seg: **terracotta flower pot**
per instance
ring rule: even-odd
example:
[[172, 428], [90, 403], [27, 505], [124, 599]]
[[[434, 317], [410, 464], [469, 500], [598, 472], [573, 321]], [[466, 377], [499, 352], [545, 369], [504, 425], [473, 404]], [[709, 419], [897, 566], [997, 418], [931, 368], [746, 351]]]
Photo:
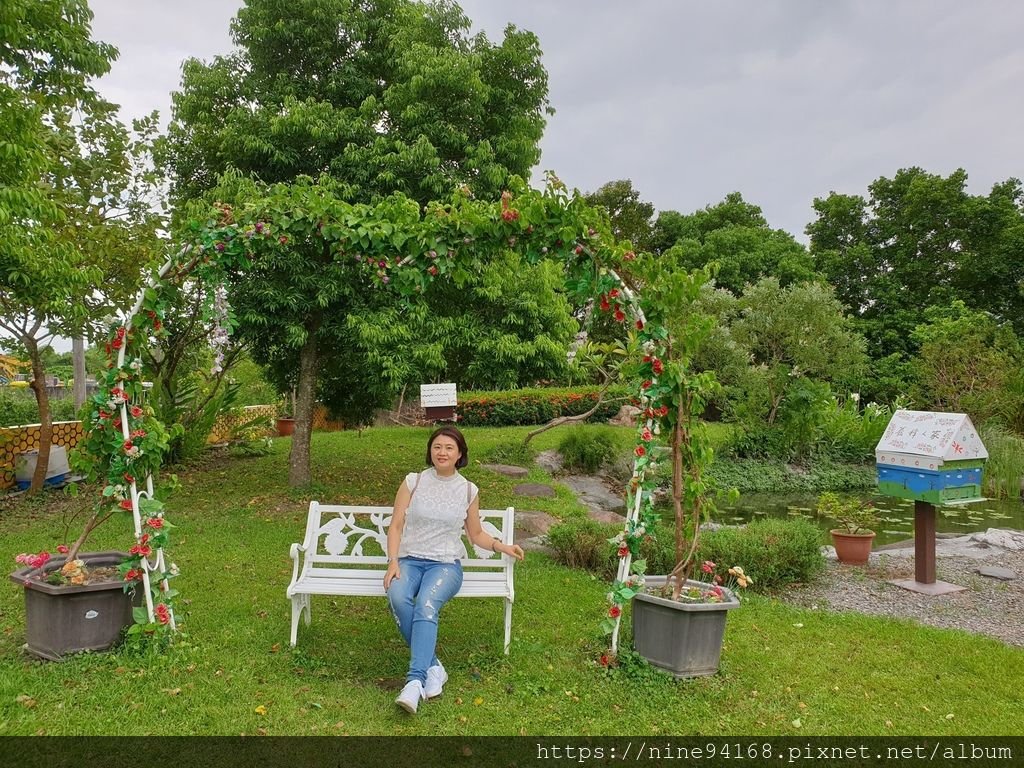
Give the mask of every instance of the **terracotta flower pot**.
[[[115, 576], [114, 580], [82, 585], [56, 585], [34, 578], [37, 569], [24, 567], [9, 575], [11, 580], [25, 588], [26, 647], [29, 652], [46, 659], [60, 661], [68, 653], [108, 650], [120, 640], [123, 630], [133, 623], [131, 595], [124, 591], [124, 582]], [[128, 556], [122, 552], [79, 553], [79, 558], [92, 567], [115, 566]], [[46, 573], [61, 568], [63, 557], [52, 559], [43, 569]]]
[[293, 434], [295, 426], [295, 419], [291, 418], [279, 417], [276, 421], [277, 430], [279, 436], [290, 436]]
[[864, 533], [851, 533], [837, 529], [830, 530], [837, 557], [841, 563], [853, 565], [863, 565], [867, 564], [876, 533], [872, 531]]

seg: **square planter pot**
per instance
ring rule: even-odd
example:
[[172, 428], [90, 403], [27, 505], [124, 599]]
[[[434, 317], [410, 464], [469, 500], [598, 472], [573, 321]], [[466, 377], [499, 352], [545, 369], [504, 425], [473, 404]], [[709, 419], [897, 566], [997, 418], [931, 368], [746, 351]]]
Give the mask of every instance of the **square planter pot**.
[[[84, 585], [53, 585], [32, 577], [37, 571], [32, 568], [22, 568], [9, 575], [12, 581], [24, 587], [25, 599], [27, 651], [46, 659], [60, 662], [66, 654], [84, 651], [100, 651], [109, 649], [118, 642], [125, 628], [133, 623], [133, 595], [124, 592], [123, 582], [117, 580]], [[123, 561], [128, 556], [122, 552], [101, 552], [78, 555], [91, 567], [113, 566]], [[60, 569], [64, 558], [56, 558], [44, 567], [45, 572]]]
[[[713, 675], [718, 671], [727, 615], [729, 610], [738, 607], [739, 601], [731, 591], [723, 588], [726, 599], [720, 603], [694, 603], [678, 602], [643, 592], [636, 595], [632, 602], [633, 641], [635, 650], [655, 666], [681, 678]], [[666, 576], [653, 576], [646, 579], [647, 588], [658, 588], [665, 584]], [[687, 585], [708, 588], [709, 584], [690, 580]]]

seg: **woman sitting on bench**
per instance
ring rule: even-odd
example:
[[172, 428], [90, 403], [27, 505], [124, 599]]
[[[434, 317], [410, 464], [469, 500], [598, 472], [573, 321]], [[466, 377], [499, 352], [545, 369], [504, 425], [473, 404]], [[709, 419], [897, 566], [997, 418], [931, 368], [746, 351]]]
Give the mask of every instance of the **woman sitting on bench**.
[[415, 713], [420, 700], [439, 696], [448, 676], [435, 653], [441, 607], [458, 592], [462, 583], [462, 569], [458, 557], [462, 550], [460, 539], [464, 528], [473, 545], [523, 560], [523, 550], [517, 545], [508, 545], [484, 532], [480, 523], [478, 488], [457, 471], [468, 464], [468, 449], [462, 433], [454, 427], [441, 427], [428, 439], [426, 460], [430, 468], [422, 472], [409, 474], [398, 490], [387, 538], [388, 567], [384, 579], [384, 586], [391, 609], [403, 638], [410, 648], [411, 657], [405, 685], [395, 703], [410, 713]]

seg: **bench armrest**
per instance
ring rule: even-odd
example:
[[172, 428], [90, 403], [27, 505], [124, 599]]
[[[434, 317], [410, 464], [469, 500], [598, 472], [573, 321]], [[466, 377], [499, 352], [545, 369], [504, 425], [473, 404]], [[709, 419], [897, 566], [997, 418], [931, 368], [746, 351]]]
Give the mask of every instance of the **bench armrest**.
[[291, 543], [289, 555], [293, 561], [293, 573], [289, 588], [298, 581], [300, 553], [305, 553], [307, 549], [306, 545], [297, 543]]

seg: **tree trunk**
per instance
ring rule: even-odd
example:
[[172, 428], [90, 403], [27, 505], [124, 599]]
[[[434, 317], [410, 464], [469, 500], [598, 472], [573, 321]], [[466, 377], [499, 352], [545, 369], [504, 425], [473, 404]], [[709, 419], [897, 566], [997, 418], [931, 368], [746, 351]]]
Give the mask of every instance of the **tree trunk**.
[[86, 382], [85, 347], [85, 339], [77, 337], [72, 340], [73, 370], [73, 390], [74, 406], [76, 410], [80, 409], [85, 402], [87, 397]]
[[27, 335], [22, 339], [31, 360], [33, 379], [30, 386], [35, 392], [40, 419], [40, 441], [36, 465], [29, 490], [29, 495], [35, 495], [42, 489], [45, 482], [48, 466], [52, 436], [52, 420], [49, 407], [49, 399], [45, 379], [45, 372], [38, 345], [35, 339]]
[[293, 435], [289, 463], [289, 485], [293, 487], [306, 486], [311, 482], [310, 447], [318, 362], [317, 333], [320, 323], [318, 318], [307, 329], [307, 339], [300, 352], [300, 367], [297, 387], [295, 391], [295, 430]]

